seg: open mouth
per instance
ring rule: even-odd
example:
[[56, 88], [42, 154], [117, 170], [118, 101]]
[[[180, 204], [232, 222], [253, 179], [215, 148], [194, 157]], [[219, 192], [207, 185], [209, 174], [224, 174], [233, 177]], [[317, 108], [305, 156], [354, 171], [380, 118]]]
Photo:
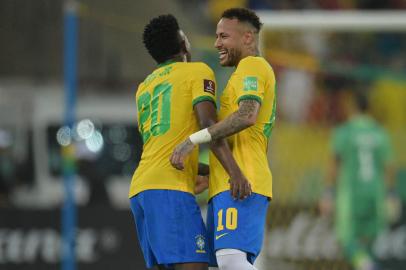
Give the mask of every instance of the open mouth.
[[224, 60], [225, 59], [227, 55], [227, 51], [223, 50], [222, 50], [220, 51], [219, 52], [219, 58], [220, 60]]

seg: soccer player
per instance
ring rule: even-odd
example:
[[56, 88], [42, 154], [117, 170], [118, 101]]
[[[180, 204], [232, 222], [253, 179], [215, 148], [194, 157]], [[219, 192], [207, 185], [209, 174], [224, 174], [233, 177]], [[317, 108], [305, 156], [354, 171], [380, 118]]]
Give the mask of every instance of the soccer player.
[[[265, 59], [259, 56], [258, 42], [260, 29], [262, 24], [256, 14], [248, 9], [238, 8], [225, 10], [217, 26], [215, 46], [219, 52], [219, 59], [222, 66], [236, 67], [221, 97], [220, 103], [219, 122], [192, 135], [176, 148], [171, 158], [172, 165], [181, 170], [186, 156], [197, 144], [227, 137], [234, 157], [249, 182], [239, 186], [232, 182], [228, 182], [229, 177], [216, 158], [211, 154], [210, 164], [208, 224], [209, 242], [215, 251], [216, 258], [212, 258], [210, 265], [215, 267], [218, 263], [219, 269], [248, 270], [256, 269], [252, 264], [259, 253], [262, 244], [267, 210], [272, 193], [272, 176], [268, 165], [267, 152], [268, 140], [270, 136], [275, 119], [276, 100], [275, 95], [275, 77], [272, 69]], [[247, 187], [251, 186], [253, 194], [251, 196]]]
[[[138, 126], [144, 145], [140, 163], [133, 176], [129, 193], [131, 209], [135, 220], [138, 237], [148, 269], [156, 265], [159, 269], [194, 270], [207, 269], [208, 255], [206, 230], [202, 219], [200, 210], [195, 200], [194, 189], [200, 189], [195, 183], [198, 167], [198, 155], [197, 148], [185, 162], [184, 171], [179, 171], [171, 166], [169, 159], [173, 149], [192, 133], [210, 125], [216, 122], [215, 91], [215, 80], [213, 72], [208, 66], [202, 63], [190, 63], [190, 43], [172, 15], [162, 15], [151, 20], [144, 29], [143, 38], [145, 46], [149, 53], [159, 65], [139, 86], [136, 95], [136, 101], [138, 112]], [[218, 141], [211, 144], [211, 148], [232, 175], [234, 181], [247, 182], [237, 165], [225, 141]]]
[[345, 255], [349, 259], [356, 270], [366, 270], [375, 269], [371, 249], [374, 240], [384, 227], [385, 223], [384, 211], [385, 203], [385, 177], [391, 187], [393, 158], [391, 144], [387, 133], [372, 117], [368, 116], [368, 101], [365, 95], [357, 93], [352, 103], [350, 119], [335, 130], [332, 137], [333, 165], [330, 174], [330, 187], [336, 186], [336, 231], [338, 239], [344, 250]]

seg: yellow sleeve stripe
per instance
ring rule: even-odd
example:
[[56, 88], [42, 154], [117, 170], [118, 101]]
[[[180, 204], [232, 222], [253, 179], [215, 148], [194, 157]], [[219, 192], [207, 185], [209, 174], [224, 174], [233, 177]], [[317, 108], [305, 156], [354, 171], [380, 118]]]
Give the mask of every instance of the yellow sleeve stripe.
[[197, 103], [199, 103], [203, 101], [211, 101], [216, 107], [216, 102], [214, 98], [209, 96], [202, 96], [195, 98], [192, 103], [194, 107]]
[[261, 104], [262, 104], [262, 100], [259, 96], [253, 95], [242, 95], [244, 96], [240, 96], [237, 101], [237, 103], [238, 105], [240, 101], [245, 100], [255, 100]]

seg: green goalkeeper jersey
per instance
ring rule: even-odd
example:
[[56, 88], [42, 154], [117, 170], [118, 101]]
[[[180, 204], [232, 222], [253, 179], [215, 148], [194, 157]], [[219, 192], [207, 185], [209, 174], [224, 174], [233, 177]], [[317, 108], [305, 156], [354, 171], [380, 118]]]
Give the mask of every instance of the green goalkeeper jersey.
[[332, 144], [333, 152], [340, 161], [340, 166], [338, 184], [338, 189], [350, 189], [357, 193], [373, 193], [378, 192], [383, 189], [385, 169], [386, 165], [392, 160], [392, 152], [389, 137], [384, 129], [370, 117], [363, 115], [355, 117], [335, 130], [333, 137]]
[[333, 152], [340, 161], [337, 183], [336, 212], [336, 223], [337, 235], [340, 241], [346, 246], [352, 246], [355, 238], [359, 237], [372, 239], [385, 227], [385, 212], [384, 208], [385, 188], [384, 178], [386, 164], [392, 161], [392, 152], [389, 137], [383, 128], [378, 125], [373, 119], [367, 116], [358, 116], [353, 118], [335, 130], [333, 137], [332, 144]]

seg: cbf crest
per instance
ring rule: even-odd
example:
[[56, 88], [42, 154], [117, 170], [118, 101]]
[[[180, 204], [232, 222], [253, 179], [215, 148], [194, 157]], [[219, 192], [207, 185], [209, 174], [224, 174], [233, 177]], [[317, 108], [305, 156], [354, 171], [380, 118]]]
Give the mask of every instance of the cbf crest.
[[202, 235], [197, 235], [195, 238], [196, 242], [197, 250], [196, 248], [196, 253], [206, 253], [205, 248], [205, 237]]

